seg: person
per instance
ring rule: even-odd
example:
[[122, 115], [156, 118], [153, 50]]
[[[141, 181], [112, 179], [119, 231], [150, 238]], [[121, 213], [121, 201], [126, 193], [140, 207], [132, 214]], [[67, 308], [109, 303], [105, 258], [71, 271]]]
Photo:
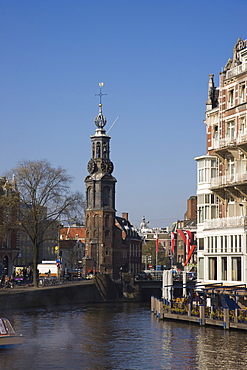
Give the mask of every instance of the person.
[[15, 284], [15, 279], [14, 275], [11, 275], [10, 280], [10, 287], [13, 288], [14, 288]]
[[4, 288], [5, 284], [5, 274], [2, 274], [1, 281], [1, 287]]
[[10, 278], [11, 277], [7, 276], [5, 278], [5, 288], [10, 288]]

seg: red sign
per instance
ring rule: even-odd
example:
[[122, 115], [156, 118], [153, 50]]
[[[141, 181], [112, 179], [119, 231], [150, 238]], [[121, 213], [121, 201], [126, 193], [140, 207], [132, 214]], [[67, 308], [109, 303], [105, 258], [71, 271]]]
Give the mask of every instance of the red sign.
[[149, 268], [152, 268], [154, 266], [152, 265], [148, 265]]

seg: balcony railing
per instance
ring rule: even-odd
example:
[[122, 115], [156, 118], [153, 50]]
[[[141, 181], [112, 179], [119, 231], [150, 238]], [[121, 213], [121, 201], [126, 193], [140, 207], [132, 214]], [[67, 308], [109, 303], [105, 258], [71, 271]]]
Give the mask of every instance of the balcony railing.
[[211, 178], [210, 184], [211, 188], [228, 185], [230, 185], [233, 183], [238, 183], [247, 181], [247, 173], [245, 172], [239, 172], [241, 173], [229, 174], [225, 175], [216, 177], [215, 178]]
[[238, 144], [242, 143], [247, 142], [247, 133], [240, 133], [237, 138], [236, 141], [237, 145]]
[[240, 64], [240, 65], [233, 68], [227, 71], [226, 76], [227, 79], [232, 77], [243, 72], [247, 70], [247, 63], [242, 63], [244, 64]]
[[207, 229], [227, 228], [228, 227], [245, 227], [243, 226], [247, 225], [247, 217], [245, 216], [237, 216], [233, 217], [219, 218], [216, 219], [206, 220], [203, 225], [204, 230]]
[[228, 147], [232, 147], [238, 145], [242, 143], [246, 143], [247, 141], [247, 133], [243, 132], [245, 133], [241, 133], [236, 137], [238, 138], [233, 139], [228, 137], [219, 139], [213, 139], [212, 143], [212, 147], [215, 149], [225, 148]]

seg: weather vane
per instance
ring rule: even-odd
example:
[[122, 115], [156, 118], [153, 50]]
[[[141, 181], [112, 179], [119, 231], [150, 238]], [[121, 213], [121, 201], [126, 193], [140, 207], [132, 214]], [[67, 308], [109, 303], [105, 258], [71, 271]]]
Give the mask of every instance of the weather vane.
[[102, 105], [101, 98], [103, 95], [107, 95], [108, 94], [103, 94], [101, 90], [101, 89], [104, 85], [104, 84], [103, 82], [99, 83], [100, 91], [100, 93], [98, 94], [94, 94], [100, 97], [100, 102], [99, 106], [101, 107]]
[[103, 116], [102, 111], [102, 106], [101, 97], [104, 95], [108, 95], [102, 93], [101, 89], [104, 85], [104, 83], [102, 81], [100, 84], [99, 82], [100, 92], [100, 93], [94, 95], [98, 95], [100, 98], [99, 109], [99, 113], [97, 117], [96, 117], [94, 121], [96, 126], [101, 129], [106, 125], [107, 121], [105, 117]]

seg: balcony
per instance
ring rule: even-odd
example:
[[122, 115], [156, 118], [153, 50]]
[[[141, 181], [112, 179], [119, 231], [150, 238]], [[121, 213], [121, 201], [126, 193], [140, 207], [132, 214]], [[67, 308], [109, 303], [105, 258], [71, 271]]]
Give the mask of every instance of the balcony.
[[227, 71], [226, 75], [226, 79], [228, 79], [241, 73], [245, 72], [247, 69], [247, 63], [243, 64], [241, 64]]
[[207, 220], [203, 223], [203, 228], [204, 230], [209, 229], [231, 228], [234, 227], [243, 227], [247, 226], [247, 216], [236, 216], [234, 217], [219, 218], [215, 219]]
[[215, 177], [216, 178], [211, 178], [210, 186], [211, 188], [215, 188], [223, 186], [228, 186], [234, 184], [238, 184], [247, 181], [247, 172], [242, 172], [240, 173], [236, 173], [231, 175], [229, 174], [221, 176]]

